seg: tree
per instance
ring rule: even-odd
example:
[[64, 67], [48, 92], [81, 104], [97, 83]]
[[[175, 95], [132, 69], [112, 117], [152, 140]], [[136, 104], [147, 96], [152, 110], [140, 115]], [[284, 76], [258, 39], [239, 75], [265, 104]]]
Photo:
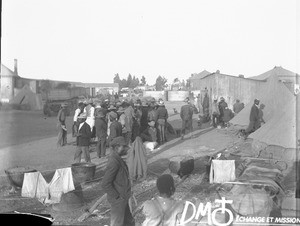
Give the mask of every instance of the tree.
[[126, 79], [122, 79], [120, 83], [120, 89], [127, 87], [127, 80]]
[[161, 76], [158, 76], [156, 80], [155, 86], [157, 91], [161, 91], [164, 90], [165, 86], [167, 82], [167, 79]]
[[121, 80], [118, 73], [116, 74], [115, 75], [113, 79], [113, 82], [116, 83], [118, 83], [120, 86]]
[[143, 76], [142, 76], [140, 84], [141, 85], [143, 86], [146, 85], [146, 78]]
[[132, 80], [132, 76], [130, 73], [127, 78], [127, 83], [126, 87], [130, 87], [132, 84], [131, 85], [133, 78]]

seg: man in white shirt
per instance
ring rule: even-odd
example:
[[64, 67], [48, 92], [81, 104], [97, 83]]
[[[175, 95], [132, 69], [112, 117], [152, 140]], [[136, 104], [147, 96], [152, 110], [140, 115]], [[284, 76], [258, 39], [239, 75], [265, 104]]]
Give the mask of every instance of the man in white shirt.
[[81, 101], [79, 104], [78, 102], [78, 107], [75, 111], [73, 119], [72, 135], [74, 137], [76, 137], [76, 134], [78, 130], [78, 125], [77, 120], [79, 115], [84, 112], [84, 105]]

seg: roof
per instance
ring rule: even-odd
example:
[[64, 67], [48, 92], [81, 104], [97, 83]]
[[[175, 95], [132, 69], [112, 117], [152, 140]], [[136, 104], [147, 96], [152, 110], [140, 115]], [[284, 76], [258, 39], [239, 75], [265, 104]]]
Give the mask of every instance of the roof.
[[196, 73], [191, 76], [193, 77], [189, 78], [192, 80], [201, 79], [209, 74], [211, 74], [211, 73], [205, 70], [197, 74]]
[[1, 63], [1, 75], [8, 76], [17, 76], [14, 72], [7, 67]]
[[249, 80], [258, 81], [252, 78], [248, 78], [237, 76], [225, 74], [219, 73], [213, 72], [215, 73], [211, 73], [206, 75], [201, 79], [203, 79], [210, 76], [214, 75], [218, 75], [231, 77], [241, 79]]
[[277, 75], [279, 78], [280, 79], [282, 77], [289, 77], [293, 78], [296, 77], [296, 73], [293, 72], [283, 68], [284, 67], [279, 66], [275, 66], [274, 68], [268, 71], [257, 76], [250, 77], [251, 79], [260, 80], [265, 80], [269, 78], [271, 76]]

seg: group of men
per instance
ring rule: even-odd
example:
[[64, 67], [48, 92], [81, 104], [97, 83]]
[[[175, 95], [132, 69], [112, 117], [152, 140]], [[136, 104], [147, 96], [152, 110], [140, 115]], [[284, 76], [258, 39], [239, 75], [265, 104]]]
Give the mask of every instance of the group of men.
[[[72, 132], [73, 137], [76, 137], [76, 142], [77, 150], [74, 158], [76, 162], [80, 162], [81, 153], [83, 153], [86, 161], [90, 162], [89, 151], [88, 152], [91, 141], [97, 139], [97, 146], [96, 144], [97, 156], [100, 158], [106, 156], [106, 149], [110, 144], [113, 139], [120, 136], [124, 137], [126, 144], [130, 145], [138, 135], [142, 138], [143, 142], [147, 142], [153, 143], [155, 148], [158, 144], [162, 144], [167, 141], [166, 134], [166, 128], [168, 116], [168, 112], [161, 98], [157, 102], [153, 99], [147, 102], [143, 102], [139, 99], [134, 102], [132, 101], [124, 101], [110, 102], [107, 100], [100, 102], [90, 100], [79, 103], [74, 115], [73, 121]], [[57, 117], [59, 130], [58, 141], [58, 146], [63, 146], [67, 144], [66, 114], [65, 113], [66, 105], [63, 103]]]

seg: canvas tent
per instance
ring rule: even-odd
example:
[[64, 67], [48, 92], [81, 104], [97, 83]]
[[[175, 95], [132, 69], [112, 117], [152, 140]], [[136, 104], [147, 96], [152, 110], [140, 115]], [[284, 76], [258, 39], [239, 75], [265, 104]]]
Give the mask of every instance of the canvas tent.
[[294, 98], [293, 94], [289, 90], [283, 83], [278, 81], [278, 77], [275, 73], [273, 76], [269, 77], [266, 84], [265, 83], [256, 95], [255, 94], [253, 100], [245, 106], [245, 108], [234, 117], [234, 118], [229, 122], [235, 126], [245, 128], [249, 125], [249, 120], [251, 108], [253, 105], [255, 99], [259, 99], [261, 104], [262, 102], [265, 106], [265, 109], [263, 110], [264, 114], [264, 120], [267, 122], [272, 119], [274, 115], [277, 111], [285, 106], [290, 100]]
[[[280, 108], [270, 120], [264, 125], [259, 129], [253, 133], [248, 136], [256, 141], [262, 142], [268, 145], [275, 145], [286, 148], [291, 148], [296, 149], [296, 122], [300, 123], [296, 118], [296, 99], [294, 96], [284, 107]], [[299, 100], [298, 105], [299, 107]]]
[[28, 85], [25, 85], [17, 94], [13, 99], [12, 102], [12, 104], [23, 105], [23, 104], [27, 104], [30, 106], [30, 110], [42, 110], [43, 106], [42, 105], [42, 100], [41, 95], [35, 93], [31, 91]]

